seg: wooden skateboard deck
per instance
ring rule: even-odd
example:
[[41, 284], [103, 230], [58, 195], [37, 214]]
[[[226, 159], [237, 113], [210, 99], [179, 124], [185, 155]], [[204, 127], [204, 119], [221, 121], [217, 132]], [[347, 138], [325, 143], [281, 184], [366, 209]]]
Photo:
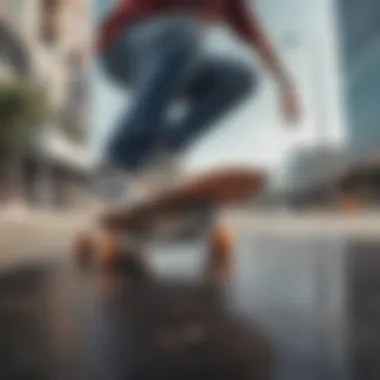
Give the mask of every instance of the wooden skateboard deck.
[[153, 228], [155, 224], [163, 220], [174, 219], [179, 218], [198, 209], [214, 210], [223, 206], [241, 203], [258, 194], [264, 185], [265, 179], [263, 173], [257, 170], [241, 168], [230, 168], [232, 169], [216, 170], [210, 171], [194, 177], [187, 180], [178, 186], [165, 191], [160, 192], [147, 200], [128, 208], [120, 208], [108, 211], [101, 215], [100, 221], [100, 225], [106, 229], [129, 230], [139, 230], [143, 231]]
[[[97, 252], [102, 267], [111, 268], [119, 266], [120, 261], [127, 260], [134, 263], [144, 273], [149, 272], [147, 263], [145, 259], [145, 241], [154, 239], [162, 234], [162, 224], [168, 223], [183, 227], [183, 219], [193, 219], [191, 224], [196, 226], [195, 235], [202, 234], [207, 242], [208, 263], [206, 267], [206, 272], [213, 283], [222, 284], [229, 279], [232, 272], [231, 255], [234, 249], [234, 240], [233, 233], [225, 226], [221, 226], [213, 216], [220, 207], [242, 203], [259, 194], [265, 183], [265, 178], [262, 172], [253, 169], [233, 168], [220, 170], [215, 170], [190, 178], [178, 186], [159, 192], [150, 198], [129, 207], [107, 210], [98, 221], [98, 233], [94, 234], [84, 232], [77, 235], [74, 241], [74, 251], [79, 261], [85, 264], [91, 262]], [[185, 222], [184, 231], [192, 236], [192, 228]], [[178, 230], [172, 236], [169, 232], [170, 240], [178, 238]]]

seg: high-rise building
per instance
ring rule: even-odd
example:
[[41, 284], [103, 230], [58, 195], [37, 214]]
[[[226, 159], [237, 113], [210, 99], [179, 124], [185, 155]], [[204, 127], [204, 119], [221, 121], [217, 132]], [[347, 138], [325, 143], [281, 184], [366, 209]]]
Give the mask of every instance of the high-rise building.
[[374, 150], [379, 149], [380, 139], [380, 109], [379, 105], [380, 91], [380, 2], [376, 0], [364, 0], [360, 1], [348, 0], [338, 0], [338, 16], [340, 20], [340, 26], [344, 79], [345, 97], [347, 120], [348, 149], [352, 157], [358, 159], [369, 154]]
[[[53, 118], [48, 127], [49, 132], [39, 138], [39, 151], [38, 163], [45, 160], [43, 169], [46, 178], [50, 181], [50, 197], [64, 199], [66, 203], [75, 191], [72, 190], [74, 182], [82, 182], [83, 174], [87, 175], [91, 167], [91, 154], [88, 150], [86, 141], [90, 130], [90, 104], [89, 81], [91, 58], [91, 35], [92, 25], [91, 0], [2, 0], [0, 6], [0, 26], [13, 38], [7, 38], [8, 44], [0, 46], [0, 78], [5, 76], [17, 78], [18, 73], [13, 70], [20, 54], [26, 57], [24, 65], [28, 70], [28, 79], [45, 89]], [[4, 39], [5, 34], [1, 33], [0, 39]]]
[[84, 116], [88, 114], [89, 92], [88, 80], [90, 71], [91, 35], [92, 22], [90, 0], [2, 0], [0, 8], [0, 19], [25, 47], [30, 59], [32, 67], [31, 75], [38, 82], [42, 83], [47, 90], [49, 96], [50, 106], [57, 116], [57, 128], [68, 135], [83, 136], [87, 133], [89, 120]]

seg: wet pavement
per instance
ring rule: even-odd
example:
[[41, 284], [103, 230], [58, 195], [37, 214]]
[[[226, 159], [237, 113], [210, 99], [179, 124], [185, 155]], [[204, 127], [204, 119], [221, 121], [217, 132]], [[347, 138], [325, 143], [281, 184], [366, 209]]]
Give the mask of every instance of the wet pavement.
[[242, 232], [238, 245], [233, 280], [223, 288], [215, 288], [203, 282], [200, 269], [203, 265], [201, 252], [172, 248], [163, 248], [152, 257], [152, 263], [158, 275], [157, 279], [148, 281], [133, 279], [123, 270], [107, 274], [95, 268], [81, 268], [68, 258], [68, 252], [62, 252], [62, 259], [55, 252], [51, 261], [0, 274], [0, 379], [108, 379], [227, 379], [270, 378], [282, 380], [380, 379], [380, 240], [351, 240], [340, 237], [264, 237]]

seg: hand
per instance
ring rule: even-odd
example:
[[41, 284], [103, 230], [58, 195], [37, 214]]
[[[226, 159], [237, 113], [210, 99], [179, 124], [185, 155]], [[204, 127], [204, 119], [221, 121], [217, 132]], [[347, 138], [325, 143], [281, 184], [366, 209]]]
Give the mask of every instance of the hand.
[[286, 123], [294, 125], [299, 122], [301, 114], [299, 100], [298, 95], [293, 87], [289, 84], [283, 84], [280, 88], [280, 98], [282, 110], [282, 114]]

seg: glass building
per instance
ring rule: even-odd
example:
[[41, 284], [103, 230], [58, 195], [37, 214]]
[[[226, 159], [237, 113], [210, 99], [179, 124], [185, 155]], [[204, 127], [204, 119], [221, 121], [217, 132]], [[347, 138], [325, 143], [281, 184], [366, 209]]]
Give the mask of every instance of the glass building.
[[346, 113], [347, 119], [349, 150], [355, 159], [361, 157], [380, 148], [380, 21], [380, 0], [338, 0], [338, 13], [340, 20], [340, 26], [344, 77]]

